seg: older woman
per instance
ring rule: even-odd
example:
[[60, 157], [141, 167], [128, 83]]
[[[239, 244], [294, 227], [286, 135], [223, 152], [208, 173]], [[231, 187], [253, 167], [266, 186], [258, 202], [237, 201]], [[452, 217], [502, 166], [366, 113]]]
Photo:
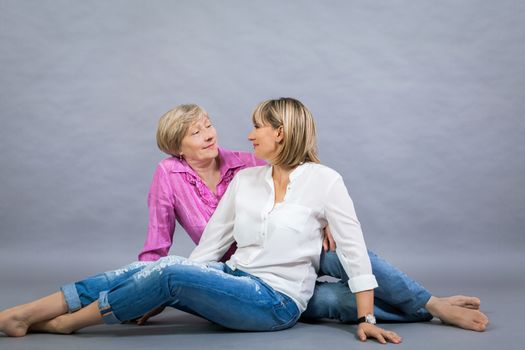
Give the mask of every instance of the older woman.
[[[103, 323], [116, 323], [132, 319], [159, 305], [169, 305], [194, 313], [228, 328], [240, 330], [267, 331], [286, 329], [294, 325], [306, 307], [314, 291], [322, 242], [322, 228], [329, 224], [338, 246], [338, 256], [349, 278], [348, 284], [355, 295], [359, 320], [358, 335], [361, 340], [372, 337], [397, 343], [401, 340], [397, 334], [383, 330], [375, 325], [373, 314], [373, 288], [377, 287], [354, 208], [341, 176], [333, 170], [319, 164], [316, 152], [315, 126], [311, 114], [302, 103], [293, 99], [281, 99], [262, 102], [253, 113], [254, 128], [249, 136], [258, 157], [268, 161], [269, 165], [244, 169], [233, 179], [209, 221], [198, 245], [188, 259], [169, 255], [154, 262], [136, 262], [121, 269], [97, 275], [62, 287], [61, 291], [28, 304], [18, 306], [0, 313], [0, 330], [10, 336], [23, 336], [30, 330], [69, 333], [86, 326]], [[223, 256], [235, 240], [239, 247], [226, 263], [214, 262]], [[209, 138], [201, 148], [205, 153], [214, 146]], [[211, 124], [205, 122], [199, 131], [210, 128]]]
[[[147, 238], [139, 257], [140, 261], [154, 261], [167, 255], [171, 246], [176, 222], [180, 223], [193, 241], [198, 245], [205, 227], [236, 173], [242, 169], [264, 164], [251, 153], [227, 150], [219, 147], [215, 128], [205, 110], [196, 105], [188, 104], [175, 107], [160, 118], [157, 133], [157, 142], [159, 149], [172, 156], [159, 163], [155, 172], [148, 197], [149, 219]], [[459, 296], [440, 298], [432, 296], [429, 291], [374, 253], [369, 251], [369, 258], [379, 286], [375, 291], [375, 316], [378, 320], [403, 322], [428, 321], [434, 316], [446, 322], [463, 328], [481, 331], [485, 329], [486, 317], [478, 310], [480, 302], [478, 298]], [[326, 239], [320, 262], [319, 275], [328, 275], [341, 279], [338, 283], [317, 282], [314, 293], [302, 317], [309, 319], [330, 318], [348, 322], [357, 322], [355, 297], [348, 287], [348, 278], [336, 254], [326, 248], [334, 249], [333, 240]], [[234, 243], [220, 261], [227, 261], [236, 248]], [[140, 324], [161, 310], [155, 310], [139, 320]]]

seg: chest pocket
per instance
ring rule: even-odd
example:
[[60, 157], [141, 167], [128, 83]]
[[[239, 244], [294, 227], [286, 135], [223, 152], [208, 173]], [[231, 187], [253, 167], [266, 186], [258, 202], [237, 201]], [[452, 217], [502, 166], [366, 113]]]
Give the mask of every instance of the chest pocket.
[[271, 219], [269, 223], [269, 230], [274, 231], [279, 234], [281, 232], [288, 232], [292, 234], [298, 234], [304, 232], [305, 226], [312, 212], [312, 209], [300, 205], [283, 203], [275, 208], [271, 214]]

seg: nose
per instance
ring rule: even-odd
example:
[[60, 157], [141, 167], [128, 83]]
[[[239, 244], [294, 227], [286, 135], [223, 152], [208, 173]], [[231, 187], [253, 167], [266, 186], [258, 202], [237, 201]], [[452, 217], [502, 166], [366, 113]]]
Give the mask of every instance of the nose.
[[255, 138], [255, 134], [254, 136], [255, 130], [255, 128], [252, 128], [252, 129], [248, 135], [248, 139], [249, 141], [253, 141]]
[[213, 140], [215, 136], [215, 134], [213, 130], [207, 130], [206, 134], [205, 135], [205, 140], [208, 141]]

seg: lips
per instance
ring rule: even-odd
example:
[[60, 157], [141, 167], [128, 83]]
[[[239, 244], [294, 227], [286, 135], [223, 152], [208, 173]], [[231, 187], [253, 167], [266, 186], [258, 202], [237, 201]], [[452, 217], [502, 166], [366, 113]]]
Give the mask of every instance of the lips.
[[215, 147], [215, 143], [213, 143], [203, 148], [204, 149], [209, 149], [213, 147], [214, 145]]

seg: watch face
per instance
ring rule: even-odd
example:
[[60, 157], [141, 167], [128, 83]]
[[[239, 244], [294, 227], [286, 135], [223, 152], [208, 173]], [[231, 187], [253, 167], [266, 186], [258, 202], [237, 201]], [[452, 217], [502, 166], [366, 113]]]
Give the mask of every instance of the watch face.
[[374, 315], [369, 314], [365, 316], [365, 322], [367, 323], [374, 324], [375, 326], [376, 322], [376, 317], [375, 319]]

